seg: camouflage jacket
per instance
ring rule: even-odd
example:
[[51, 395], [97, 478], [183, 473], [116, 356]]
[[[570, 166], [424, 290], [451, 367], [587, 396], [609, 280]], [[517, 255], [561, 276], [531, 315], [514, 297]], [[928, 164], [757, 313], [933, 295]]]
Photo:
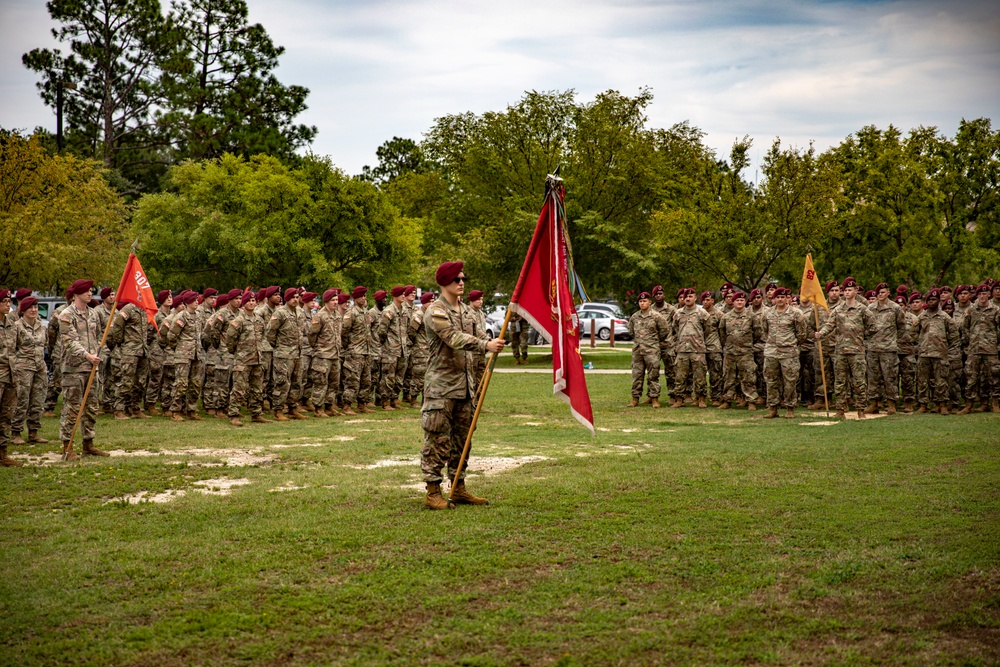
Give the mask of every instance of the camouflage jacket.
[[380, 310], [375, 304], [366, 313], [370, 334], [373, 365], [381, 360], [382, 352], [381, 340], [378, 334], [378, 325], [381, 320], [384, 309]]
[[297, 308], [299, 331], [300, 329], [300, 344], [303, 358], [308, 358], [314, 355], [312, 345], [309, 340], [309, 332], [312, 320], [315, 314], [319, 312], [313, 313], [311, 309], [308, 312], [304, 307]]
[[755, 330], [761, 333], [756, 336], [754, 344], [754, 353], [763, 353], [764, 348], [763, 325], [763, 318], [769, 310], [761, 305], [761, 308], [755, 311], [751, 306], [747, 306], [746, 309], [750, 314], [754, 321]]
[[935, 311], [926, 310], [922, 312], [918, 318], [917, 329], [917, 353], [919, 357], [946, 359], [949, 357], [949, 349], [960, 335], [953, 320], [949, 315], [939, 308]]
[[68, 307], [68, 304], [62, 304], [55, 309], [49, 320], [47, 331], [47, 349], [53, 364], [60, 363], [62, 349], [59, 331], [60, 314]]
[[705, 341], [707, 353], [721, 353], [723, 349], [721, 340], [718, 329], [719, 323], [723, 315], [721, 310], [713, 306], [712, 310], [706, 310], [709, 316], [705, 331]]
[[748, 308], [744, 308], [742, 312], [728, 311], [721, 319], [719, 325], [719, 333], [723, 348], [723, 352], [727, 355], [747, 355], [753, 353], [756, 340], [761, 337], [760, 327]]
[[16, 321], [15, 327], [16, 347], [15, 369], [19, 371], [46, 371], [44, 358], [47, 335], [46, 329], [42, 324], [40, 318], [36, 317], [35, 323], [31, 325], [22, 317]]
[[0, 384], [8, 384], [13, 385], [15, 380], [15, 365], [17, 336], [15, 328], [15, 319], [9, 316], [0, 317]]
[[208, 337], [210, 345], [215, 349], [217, 357], [215, 367], [222, 370], [231, 369], [234, 363], [234, 357], [224, 342], [224, 338], [230, 323], [242, 312], [225, 306], [214, 313], [207, 323], [207, 327], [204, 333]]
[[93, 366], [86, 358], [87, 353], [98, 354], [100, 350], [101, 331], [99, 317], [95, 310], [88, 308], [82, 314], [74, 305], [66, 308], [60, 315], [60, 324], [59, 328], [63, 350], [62, 363], [62, 373], [83, 372], [89, 372]]
[[[977, 302], [966, 314], [960, 325], [961, 336], [968, 355], [996, 355], [998, 351], [998, 336], [1000, 336], [1000, 310], [990, 302], [985, 308], [981, 308]], [[994, 382], [1000, 379], [995, 377]]]
[[160, 333], [164, 331], [164, 323], [169, 316], [169, 310], [160, 309], [154, 317], [156, 323], [156, 327], [152, 333], [152, 341], [149, 346], [148, 357], [151, 361], [155, 361], [164, 364], [168, 356], [166, 349], [161, 343], [160, 338]]
[[414, 363], [425, 362], [428, 356], [429, 352], [423, 321], [424, 312], [421, 307], [416, 307], [409, 320], [407, 333], [411, 344], [411, 353]]
[[455, 308], [442, 297], [428, 305], [423, 319], [429, 352], [428, 364], [425, 376], [424, 399], [454, 399], [459, 400], [471, 398], [475, 389], [474, 370], [471, 352], [476, 350], [485, 355], [485, 341], [473, 335], [467, 307], [460, 302]]
[[342, 342], [342, 317], [337, 308], [331, 312], [325, 307], [317, 312], [312, 318], [309, 329], [309, 341], [313, 351], [313, 357], [321, 359], [338, 359], [340, 355]]
[[904, 326], [902, 334], [898, 337], [898, 354], [908, 356], [917, 354], [918, 317], [906, 308], [903, 313]]
[[116, 315], [109, 337], [113, 340], [116, 347], [120, 349], [122, 353], [134, 356], [146, 356], [148, 344], [149, 328], [148, 316], [144, 310], [134, 304], [130, 303], [124, 306]]
[[661, 348], [661, 342], [667, 337], [670, 326], [661, 314], [651, 308], [645, 312], [638, 310], [631, 315], [628, 322], [628, 331], [633, 340], [633, 351], [645, 355], [659, 355]]
[[204, 352], [201, 338], [200, 321], [196, 313], [185, 311], [180, 312], [173, 319], [167, 332], [167, 338], [168, 346], [172, 349], [175, 363], [188, 363], [204, 358]]
[[677, 309], [674, 314], [673, 328], [675, 336], [677, 353], [699, 353], [703, 354], [707, 351], [705, 341], [707, 329], [710, 325], [710, 315], [703, 309], [696, 306], [690, 309], [686, 308]]
[[282, 305], [275, 309], [268, 322], [266, 332], [266, 340], [272, 348], [274, 358], [296, 359], [301, 357], [301, 331], [298, 318], [297, 309], [293, 309], [286, 305]]
[[383, 310], [378, 318], [376, 327], [377, 337], [381, 345], [382, 356], [386, 359], [391, 359], [408, 354], [409, 348], [409, 342], [407, 334], [408, 321], [401, 303], [399, 307], [393, 302]]
[[[100, 335], [102, 337], [111, 315], [111, 311], [108, 302], [102, 302], [92, 309], [97, 316]], [[110, 357], [111, 349], [113, 347], [108, 345], [106, 340], [104, 347], [101, 349], [100, 356], [105, 360]], [[99, 336], [99, 341], [102, 339]]]
[[761, 333], [764, 340], [764, 356], [770, 358], [785, 358], [798, 357], [798, 348], [800, 341], [808, 335], [805, 319], [799, 311], [790, 306], [782, 312], [775, 308], [770, 308], [760, 320]]
[[905, 336], [905, 319], [902, 308], [897, 304], [888, 300], [883, 306], [875, 299], [868, 307], [874, 318], [874, 332], [868, 342], [868, 351], [879, 353], [898, 353], [899, 345], [899, 339]]
[[666, 339], [661, 341], [660, 348], [663, 351], [672, 353], [676, 345], [676, 341], [674, 336], [673, 323], [674, 313], [678, 310], [673, 305], [665, 301], [659, 307], [655, 300], [651, 306], [651, 310], [656, 312], [662, 316], [668, 325], [668, 331]]
[[351, 308], [345, 313], [342, 322], [342, 349], [345, 355], [373, 355], [374, 352], [368, 311], [356, 305], [352, 304]]
[[874, 334], [874, 317], [866, 304], [857, 301], [849, 307], [845, 301], [831, 311], [830, 317], [820, 329], [819, 334], [825, 341], [830, 333], [836, 333], [836, 345], [835, 349], [837, 354], [866, 354], [866, 340]]
[[[487, 332], [487, 326], [485, 313], [481, 309], [477, 309], [471, 306], [467, 306], [469, 316], [473, 324], [473, 335], [485, 341], [489, 341], [489, 336]], [[476, 357], [482, 356], [480, 352], [475, 350], [471, 353]]]
[[266, 343], [263, 319], [255, 312], [253, 316], [248, 315], [245, 311], [241, 310], [228, 324], [224, 338], [224, 344], [229, 353], [233, 355], [233, 372], [247, 371], [249, 367], [260, 365], [265, 351], [264, 347]]
[[[258, 305], [255, 309], [254, 314], [261, 320], [262, 328], [266, 330], [267, 327], [275, 310], [265, 301], [265, 302]], [[264, 336], [262, 351], [267, 352], [273, 352], [273, 347]]]

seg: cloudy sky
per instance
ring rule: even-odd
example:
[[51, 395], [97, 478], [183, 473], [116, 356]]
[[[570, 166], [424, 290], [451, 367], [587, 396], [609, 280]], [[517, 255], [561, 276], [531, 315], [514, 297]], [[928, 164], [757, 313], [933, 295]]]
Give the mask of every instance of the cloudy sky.
[[[961, 118], [1000, 117], [1000, 11], [994, 1], [954, 1], [696, 0], [459, 1], [425, 0], [249, 0], [251, 20], [263, 24], [277, 44], [287, 47], [277, 74], [284, 83], [304, 85], [312, 91], [301, 121], [319, 127], [313, 148], [352, 174], [375, 161], [375, 148], [394, 135], [419, 139], [437, 117], [447, 114], [499, 110], [516, 101], [525, 90], [576, 90], [581, 101], [610, 88], [631, 95], [648, 86], [656, 97], [649, 113], [651, 127], [665, 127], [686, 119], [707, 132], [707, 143], [725, 155], [735, 138], [751, 135], [759, 155], [777, 135], [788, 143], [826, 148], [865, 125], [912, 127], [932, 124], [952, 136]], [[0, 0], [0, 128], [55, 127], [54, 115], [41, 104], [34, 87], [35, 77], [20, 64], [21, 53], [53, 42], [43, 0]]]

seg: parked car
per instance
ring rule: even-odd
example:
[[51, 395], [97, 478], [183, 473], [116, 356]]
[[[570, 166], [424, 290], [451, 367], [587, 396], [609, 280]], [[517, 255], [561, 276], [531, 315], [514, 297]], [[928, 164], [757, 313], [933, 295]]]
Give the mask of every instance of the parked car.
[[585, 302], [576, 308], [579, 313], [582, 310], [600, 311], [607, 313], [612, 317], [625, 319], [623, 313], [617, 304], [600, 302]]
[[615, 339], [630, 339], [628, 332], [628, 322], [623, 318], [613, 317], [602, 311], [586, 309], [577, 311], [580, 320], [581, 338], [590, 336], [592, 324], [598, 340], [607, 341], [611, 339], [612, 322], [614, 327]]

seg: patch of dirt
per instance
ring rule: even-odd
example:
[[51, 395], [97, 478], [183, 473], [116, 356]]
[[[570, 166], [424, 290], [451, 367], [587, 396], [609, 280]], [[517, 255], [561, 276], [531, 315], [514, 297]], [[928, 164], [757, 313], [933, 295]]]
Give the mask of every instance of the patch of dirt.
[[225, 477], [198, 481], [193, 484], [204, 488], [195, 490], [208, 495], [218, 495], [222, 496], [229, 495], [232, 488], [238, 486], [248, 485], [251, 483], [249, 479], [244, 478], [232, 479]]
[[175, 490], [171, 489], [161, 493], [150, 495], [148, 491], [143, 491], [118, 497], [105, 501], [104, 505], [116, 503], [126, 502], [131, 505], [136, 505], [144, 502], [159, 503], [167, 503], [186, 495], [186, 490]]
[[798, 424], [804, 426], [831, 426], [836, 425], [841, 422], [835, 421], [815, 421], [811, 422], [803, 422]]
[[[549, 460], [549, 457], [534, 455], [516, 457], [481, 457], [473, 456], [469, 458], [467, 478], [471, 479], [481, 475], [490, 476], [516, 468], [527, 463]], [[424, 482], [420, 481], [401, 485], [401, 488], [424, 490], [425, 486]], [[450, 481], [446, 480], [441, 484], [443, 492], [450, 487]], [[412, 459], [412, 464], [419, 466], [419, 459]], [[391, 465], [403, 465], [402, 461]], [[369, 467], [367, 468], [377, 467], [377, 464]]]
[[302, 486], [297, 486], [293, 481], [289, 481], [283, 486], [279, 486], [268, 490], [268, 492], [274, 493], [275, 492], [282, 492], [298, 490], [302, 490], [308, 488], [308, 485]]

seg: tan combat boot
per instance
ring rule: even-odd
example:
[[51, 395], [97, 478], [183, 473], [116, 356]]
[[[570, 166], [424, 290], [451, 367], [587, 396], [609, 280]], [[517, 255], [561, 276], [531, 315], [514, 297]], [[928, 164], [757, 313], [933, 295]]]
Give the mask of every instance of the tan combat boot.
[[730, 409], [730, 403], [728, 402], [723, 402], [718, 405], [718, 409], [722, 410], [729, 409]]
[[763, 417], [766, 419], [772, 419], [778, 417], [778, 411], [777, 407], [770, 407], [768, 414]]
[[627, 408], [633, 408], [638, 406], [639, 402], [638, 398], [633, 397], [630, 402], [627, 406]]
[[395, 409], [391, 404], [390, 402], [383, 402], [382, 407], [383, 411], [394, 411]]
[[163, 416], [168, 419], [171, 419], [173, 415], [172, 411], [168, 409], [164, 409], [162, 412], [162, 416]]
[[675, 397], [677, 398], [674, 398], [670, 405], [670, 407], [675, 408], [682, 408], [683, 406], [683, 399], [679, 397]]
[[990, 408], [993, 413], [1000, 412], [1000, 399], [996, 398], [992, 398], [990, 404]]
[[345, 405], [343, 412], [344, 415], [354, 415], [356, 414], [350, 405]]
[[644, 400], [638, 403], [640, 405], [646, 405], [651, 403], [652, 400], [648, 395]]
[[15, 445], [23, 445], [27, 443], [22, 436], [20, 432], [14, 432], [12, 438], [11, 443]]
[[749, 411], [756, 411], [757, 407], [755, 403], [750, 401], [747, 405], [748, 412]]
[[358, 404], [358, 408], [357, 412], [360, 414], [369, 413], [373, 413], [374, 411], [368, 404], [359, 402]]
[[39, 436], [37, 430], [30, 430], [29, 433], [28, 442], [31, 443], [42, 444], [46, 444], [50, 441], [46, 439]]
[[278, 409], [273, 412], [273, 421], [282, 422], [289, 421], [289, 418], [285, 416], [282, 410]]
[[432, 510], [454, 509], [454, 505], [443, 497], [441, 493], [441, 483], [426, 483], [425, 506]]
[[192, 410], [187, 413], [188, 419], [195, 421], [203, 421], [206, 419], [200, 416], [197, 411]]
[[174, 421], [181, 422], [185, 420], [185, 419], [181, 412], [171, 412], [171, 420]]
[[338, 416], [342, 416], [344, 413], [340, 410], [334, 405], [330, 405], [330, 406], [326, 408], [325, 412], [327, 416], [332, 417]]
[[793, 418], [795, 417], [793, 408], [788, 408], [785, 413], [784, 418]]
[[450, 499], [452, 503], [457, 504], [488, 505], [489, 501], [487, 499], [475, 496], [467, 491], [464, 480], [459, 480], [456, 486], [452, 491], [450, 495]]
[[895, 415], [897, 412], [897, 405], [895, 401], [888, 401], [886, 404], [886, 413], [889, 415]]
[[138, 419], [149, 419], [153, 417], [140, 409], [138, 409], [133, 412], [131, 416]]
[[840, 419], [846, 419], [845, 411], [844, 410], [838, 409], [835, 414], [835, 418]]
[[972, 412], [972, 402], [967, 400], [964, 406], [960, 411], [956, 412], [957, 415], [966, 415]]
[[264, 424], [273, 422], [272, 420], [265, 418], [261, 413], [252, 417], [251, 422], [254, 423], [259, 423]]
[[307, 416], [299, 412], [297, 408], [295, 409], [286, 410], [290, 419], [295, 420], [307, 420], [308, 418]]
[[122, 411], [119, 410], [114, 412], [114, 418], [117, 420], [127, 420], [131, 419], [129, 416]]
[[242, 427], [243, 425], [242, 421], [240, 420], [238, 416], [230, 418], [230, 424], [233, 426], [238, 427]]
[[145, 409], [146, 414], [151, 415], [158, 415], [162, 412], [157, 408], [156, 408], [155, 404], [146, 404]]
[[206, 414], [211, 417], [214, 417], [216, 414], [216, 410], [214, 409], [206, 409]]
[[861, 420], [865, 419], [866, 415], [865, 416], [865, 411], [862, 409], [858, 409], [860, 410], [857, 410], [858, 419]]
[[878, 414], [878, 403], [873, 401], [869, 403], [867, 407], [863, 410], [865, 414]]
[[651, 405], [653, 409], [659, 409], [661, 406], [658, 400], [658, 398], [655, 398], [651, 399]]
[[417, 398], [412, 398], [409, 404], [411, 408], [417, 409], [421, 407], [419, 402], [418, 402]]
[[940, 407], [939, 412], [941, 415], [946, 415], [950, 414], [949, 411], [948, 405], [946, 403], [942, 403]]
[[23, 467], [22, 463], [13, 459], [8, 456], [8, 450], [6, 445], [0, 446], [0, 466], [5, 467]]
[[57, 416], [54, 410], [46, 410], [42, 415], [42, 417], [53, 418]]
[[919, 414], [924, 414], [928, 412], [927, 404], [924, 404], [922, 402], [916, 412]]
[[72, 445], [70, 441], [63, 441], [63, 448], [62, 461], [71, 461], [78, 460], [78, 456], [73, 450]]
[[704, 398], [702, 397], [703, 398], [699, 398], [697, 405], [698, 408], [706, 408], [708, 407]]
[[747, 406], [747, 402], [745, 398], [741, 396], [737, 399], [736, 403], [736, 407], [738, 408], [742, 408]]
[[323, 408], [316, 408], [313, 413], [315, 417], [320, 418], [326, 418], [330, 416], [325, 412]]
[[227, 419], [229, 418], [225, 411], [221, 410], [217, 410], [216, 413], [216, 417], [220, 419]]
[[83, 439], [82, 452], [84, 456], [89, 456], [108, 457], [110, 454], [94, 447], [92, 439]]

